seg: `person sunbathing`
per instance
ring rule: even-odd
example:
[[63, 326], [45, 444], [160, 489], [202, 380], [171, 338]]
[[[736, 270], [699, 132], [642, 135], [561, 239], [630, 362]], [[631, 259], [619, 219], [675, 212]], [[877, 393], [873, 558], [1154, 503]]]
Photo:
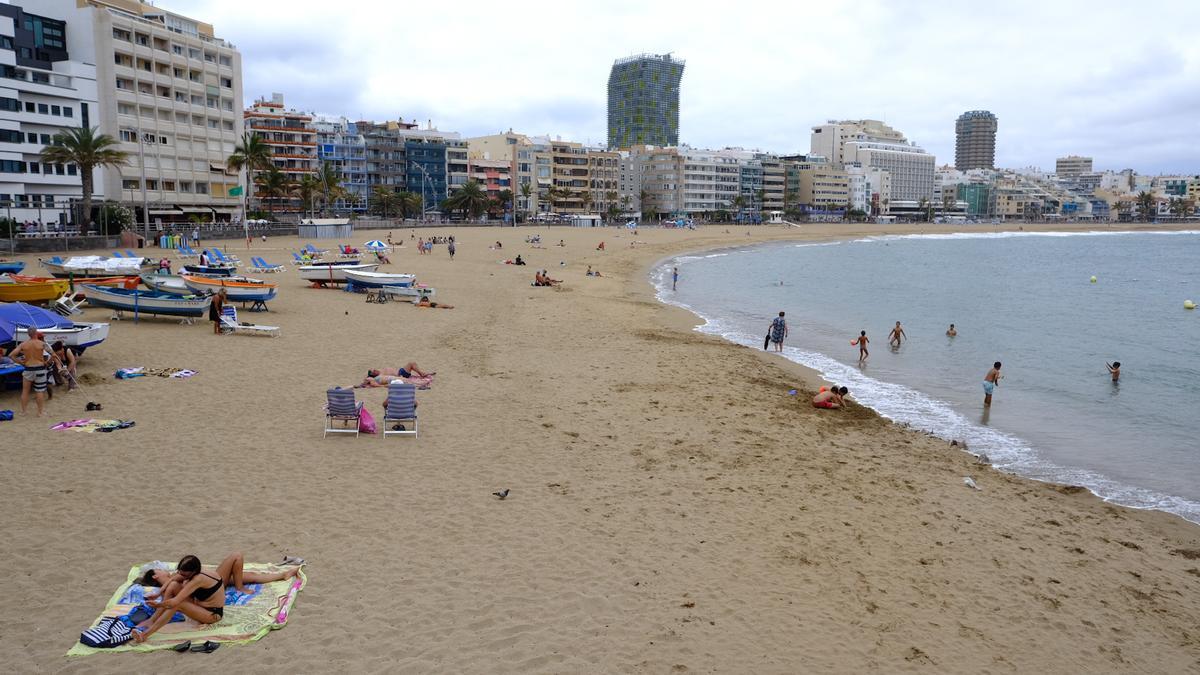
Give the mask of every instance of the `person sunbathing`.
[[202, 624], [215, 624], [223, 618], [225, 597], [224, 590], [225, 585], [224, 578], [229, 574], [232, 564], [228, 558], [212, 573], [204, 572], [200, 561], [195, 555], [186, 555], [179, 562], [171, 582], [178, 582], [177, 586], [171, 586], [170, 597], [164, 592], [161, 600], [146, 603], [155, 608], [154, 614], [133, 631], [133, 640], [142, 644], [155, 632], [171, 620], [177, 611]]
[[414, 375], [421, 378], [432, 378], [436, 373], [435, 371], [423, 372], [415, 362], [409, 362], [403, 367], [393, 369], [389, 368], [377, 369], [368, 370], [368, 376], [385, 375], [399, 375], [403, 377], [413, 377]]
[[541, 275], [544, 282], [543, 286], [544, 285], [549, 286], [554, 286], [562, 283], [562, 280], [556, 280], [548, 276], [548, 270], [543, 270]]
[[[232, 586], [242, 593], [251, 592], [244, 584], [261, 584], [290, 579], [296, 576], [300, 570], [299, 566], [277, 572], [248, 572], [244, 570], [244, 555], [240, 552], [235, 552], [228, 555], [216, 569], [217, 573], [224, 570], [225, 574], [222, 579], [225, 586]], [[161, 588], [158, 598], [166, 598], [178, 591], [183, 585], [177, 574], [161, 568], [154, 568], [148, 570], [135, 581], [141, 585]]]
[[418, 301], [414, 303], [415, 306], [421, 308], [430, 308], [453, 309], [455, 306], [430, 301], [429, 296], [422, 296]]

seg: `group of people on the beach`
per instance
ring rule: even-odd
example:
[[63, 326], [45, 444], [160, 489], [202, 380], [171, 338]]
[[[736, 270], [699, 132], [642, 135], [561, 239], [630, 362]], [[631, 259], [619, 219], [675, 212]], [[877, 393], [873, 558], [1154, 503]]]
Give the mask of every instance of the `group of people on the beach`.
[[242, 593], [252, 592], [245, 584], [259, 584], [291, 579], [300, 572], [300, 564], [278, 572], [265, 573], [244, 571], [244, 557], [240, 552], [228, 555], [218, 566], [206, 569], [195, 555], [185, 555], [172, 571], [158, 567], [150, 568], [135, 580], [138, 585], [159, 589], [144, 600], [154, 611], [151, 617], [134, 626], [133, 639], [139, 643], [144, 642], [154, 633], [170, 622], [179, 620], [177, 613], [202, 624], [215, 624], [224, 617], [226, 588], [231, 587]]
[[405, 366], [396, 368], [373, 368], [368, 370], [366, 376], [356, 388], [367, 388], [386, 387], [393, 382], [398, 382], [416, 385], [419, 389], [429, 389], [437, 372], [423, 370], [414, 362], [409, 362]]
[[0, 367], [11, 365], [23, 365], [20, 404], [22, 414], [26, 414], [31, 394], [34, 399], [38, 417], [43, 417], [46, 399], [53, 396], [51, 387], [66, 384], [70, 390], [77, 386], [78, 355], [61, 340], [50, 344], [46, 342], [45, 334], [40, 330], [31, 328], [28, 338], [19, 344], [6, 354], [4, 349], [0, 347]]
[[[769, 326], [764, 348], [769, 344], [773, 345], [776, 352], [783, 352], [783, 342], [788, 334], [785, 312], [781, 311]], [[823, 388], [813, 400], [813, 406], [835, 408], [845, 404], [841, 397], [847, 393], [846, 387], [832, 387], [827, 391]], [[984, 407], [990, 407], [995, 389], [1002, 378], [1001, 371], [1002, 365], [1001, 361], [996, 361], [986, 374], [983, 381], [984, 399]], [[868, 347], [870, 341], [865, 330], [861, 330], [859, 336], [851, 340], [850, 344], [859, 348], [859, 365], [864, 365], [870, 355]], [[903, 341], [907, 340], [907, 335], [900, 321], [896, 321], [888, 336], [890, 344], [894, 350], [898, 350]], [[1118, 383], [1120, 376], [1120, 361], [1105, 364], [1113, 383]], [[946, 337], [955, 338], [958, 333], [955, 324], [951, 323], [945, 333]], [[673, 274], [673, 290], [678, 279], [677, 267]]]

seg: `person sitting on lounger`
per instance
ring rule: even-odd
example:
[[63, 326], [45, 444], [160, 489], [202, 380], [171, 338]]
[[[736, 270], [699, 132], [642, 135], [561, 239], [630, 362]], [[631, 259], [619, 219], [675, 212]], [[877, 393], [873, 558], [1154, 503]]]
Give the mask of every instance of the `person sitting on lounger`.
[[415, 306], [421, 308], [430, 308], [453, 309], [455, 306], [430, 301], [429, 296], [422, 296], [418, 301], [414, 303]]

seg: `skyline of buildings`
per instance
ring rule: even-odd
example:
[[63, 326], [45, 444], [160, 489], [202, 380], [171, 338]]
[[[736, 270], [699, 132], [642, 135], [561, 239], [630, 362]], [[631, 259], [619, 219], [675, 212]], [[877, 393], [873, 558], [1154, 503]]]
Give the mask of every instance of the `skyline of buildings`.
[[[227, 221], [239, 212], [240, 198], [228, 194], [243, 181], [226, 163], [244, 130], [260, 136], [272, 151], [272, 164], [295, 181], [329, 163], [348, 194], [331, 205], [340, 211], [363, 213], [370, 208], [372, 191], [378, 187], [420, 195], [423, 213], [431, 211], [467, 181], [476, 180], [493, 198], [510, 189], [517, 213], [570, 214], [653, 211], [661, 215], [699, 215], [731, 210], [757, 220], [772, 212], [859, 210], [872, 215], [909, 214], [931, 203], [953, 210], [1024, 213], [1034, 201], [1074, 216], [1102, 211], [1091, 198], [1143, 187], [1160, 191], [1164, 198], [1196, 199], [1200, 194], [1200, 177], [1178, 176], [1155, 182], [1133, 173], [1094, 172], [1091, 158], [1071, 156], [1057, 159], [1053, 187], [1021, 192], [1017, 184], [1050, 180], [1038, 170], [994, 171], [997, 119], [988, 111], [966, 111], [955, 122], [956, 154], [953, 169], [880, 119], [832, 120], [812, 127], [807, 152], [786, 154], [736, 147], [705, 149], [679, 141], [679, 93], [685, 62], [669, 54], [643, 54], [615, 60], [608, 80], [609, 146], [593, 146], [549, 136], [508, 132], [469, 138], [411, 120], [359, 121], [287, 107], [281, 93], [243, 105], [241, 57], [235, 46], [215, 36], [213, 26], [136, 0], [37, 0], [38, 15], [19, 5], [0, 5], [0, 203], [23, 218], [64, 219], [67, 203], [82, 194], [75, 166], [44, 166], [37, 156], [58, 130], [87, 124], [117, 139], [132, 159], [123, 167], [96, 170], [94, 198], [132, 205], [144, 220], [172, 222], [197, 217]], [[267, 198], [263, 209], [297, 213], [307, 207], [296, 195]], [[996, 188], [981, 193], [981, 180]]]

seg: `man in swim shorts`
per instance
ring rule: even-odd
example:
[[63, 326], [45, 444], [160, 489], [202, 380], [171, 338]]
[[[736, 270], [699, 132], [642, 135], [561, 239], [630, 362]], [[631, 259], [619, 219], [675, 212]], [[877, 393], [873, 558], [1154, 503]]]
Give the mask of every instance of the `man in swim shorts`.
[[843, 386], [839, 388], [835, 386], [820, 392], [812, 399], [813, 406], [817, 408], [834, 409], [838, 409], [844, 407], [845, 403], [843, 398], [848, 392], [848, 388]]
[[997, 361], [985, 376], [983, 387], [985, 394], [984, 403], [985, 407], [991, 405], [992, 396], [995, 388], [998, 384], [1000, 377], [1001, 362]]
[[47, 389], [51, 372], [50, 368], [46, 361], [47, 348], [41, 331], [35, 329], [30, 332], [29, 338], [12, 351], [11, 357], [24, 366], [21, 400], [21, 412], [26, 413], [30, 392], [34, 394], [38, 418], [43, 415]]

